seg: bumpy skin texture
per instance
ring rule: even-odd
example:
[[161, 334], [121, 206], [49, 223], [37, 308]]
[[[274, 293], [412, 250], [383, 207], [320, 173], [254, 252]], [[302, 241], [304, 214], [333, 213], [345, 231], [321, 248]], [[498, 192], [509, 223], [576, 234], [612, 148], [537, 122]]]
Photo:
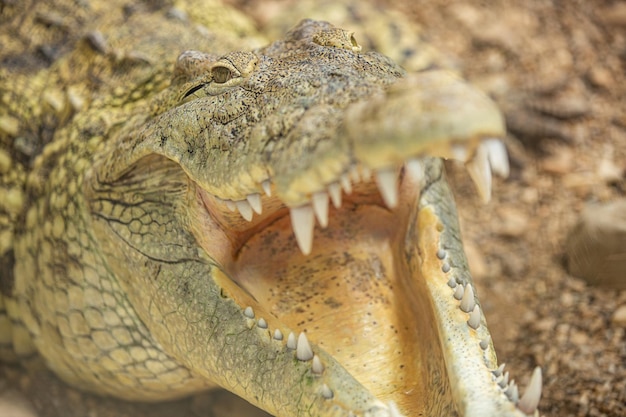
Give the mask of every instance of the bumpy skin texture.
[[[492, 382], [495, 357], [492, 346], [478, 348], [478, 342], [488, 340], [486, 325], [468, 331], [467, 317], [453, 301], [445, 274], [451, 268], [457, 285], [471, 285], [460, 241], [455, 211], [439, 161], [428, 156], [450, 156], [450, 143], [462, 143], [471, 155], [482, 137], [503, 135], [502, 117], [490, 101], [454, 77], [439, 71], [410, 75], [383, 55], [362, 51], [350, 33], [324, 22], [302, 21], [282, 39], [258, 50], [244, 20], [221, 5], [188, 1], [171, 8], [161, 5], [91, 4], [63, 18], [64, 1], [38, 3], [26, 12], [8, 7], [7, 16], [26, 16], [5, 22], [6, 66], [0, 73], [2, 154], [2, 185], [15, 195], [3, 202], [2, 245], [2, 355], [12, 351], [22, 358], [38, 354], [63, 380], [87, 390], [131, 400], [152, 401], [179, 397], [220, 385], [275, 415], [391, 415], [382, 399], [398, 401], [396, 393], [381, 393], [368, 387], [318, 339], [312, 347], [323, 371], [308, 356], [266, 330], [299, 331], [296, 306], [282, 315], [275, 314], [276, 304], [261, 301], [245, 260], [258, 246], [274, 248], [278, 260], [302, 256], [277, 244], [285, 240], [297, 247], [287, 224], [287, 208], [307, 207], [313, 197], [356, 167], [378, 170], [401, 166], [409, 156], [422, 158], [423, 177], [413, 180], [403, 173], [399, 206], [399, 231], [392, 258], [413, 276], [425, 278], [420, 283], [397, 281], [420, 301], [416, 311], [407, 305], [416, 299], [386, 303], [420, 316], [418, 337], [406, 329], [400, 339], [416, 345], [403, 352], [414, 381], [398, 383], [395, 391], [411, 388], [416, 393], [399, 406], [405, 413], [492, 415], [520, 413]], [[260, 192], [265, 181], [271, 182], [272, 198], [263, 198], [264, 213], [248, 223], [226, 209], [224, 200], [241, 201]], [[383, 207], [366, 182], [346, 204], [355, 214], [337, 214], [345, 223], [366, 224], [371, 206]], [[59, 48], [46, 49], [47, 64], [34, 44], [48, 35]], [[448, 250], [448, 265], [441, 274], [441, 258], [435, 255], [441, 248]], [[351, 240], [333, 252], [350, 252]], [[12, 25], [23, 36], [8, 37]], [[388, 314], [389, 306], [372, 314]], [[329, 231], [322, 239], [335, 240]], [[255, 316], [244, 311], [253, 305]]]

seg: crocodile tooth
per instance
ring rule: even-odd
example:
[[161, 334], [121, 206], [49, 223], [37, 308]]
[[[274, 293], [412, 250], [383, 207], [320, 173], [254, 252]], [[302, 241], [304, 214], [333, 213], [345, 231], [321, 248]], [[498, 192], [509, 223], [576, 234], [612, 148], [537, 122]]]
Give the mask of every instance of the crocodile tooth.
[[506, 394], [510, 401], [514, 403], [518, 403], [519, 399], [519, 393], [518, 388], [515, 382], [511, 381], [508, 386], [504, 393]]
[[258, 193], [254, 193], [246, 196], [246, 199], [250, 205], [252, 209], [253, 210], [258, 214], [262, 214], [262, 210], [261, 195]]
[[505, 389], [509, 382], [509, 373], [508, 371], [504, 373], [502, 378], [498, 383], [498, 385], [501, 387], [499, 388]]
[[454, 288], [457, 287], [457, 283], [454, 277], [452, 277], [448, 280], [447, 284], [450, 288]]
[[474, 293], [471, 285], [469, 283], [465, 289], [460, 305], [460, 309], [465, 312], [469, 313], [473, 311], [475, 304]]
[[250, 204], [247, 200], [237, 200], [239, 201], [235, 201], [236, 206], [241, 215], [245, 220], [250, 221], [252, 220], [253, 214], [252, 208]]
[[487, 148], [484, 144], [478, 145], [478, 147], [474, 156], [470, 161], [465, 164], [469, 174], [476, 186], [480, 197], [485, 203], [489, 201], [491, 197], [491, 182], [492, 184], [491, 167], [489, 161]]
[[323, 373], [324, 369], [324, 367], [321, 361], [318, 356], [319, 355], [315, 355], [313, 356], [312, 367], [312, 372], [319, 375]]
[[361, 181], [361, 177], [359, 172], [359, 168], [355, 165], [350, 168], [349, 175], [351, 179], [354, 183], [358, 183]]
[[290, 349], [295, 350], [297, 347], [296, 337], [294, 333], [292, 332], [290, 332], [290, 333], [287, 340], [287, 347]]
[[340, 183], [342, 188], [345, 192], [347, 194], [351, 194], [352, 192], [352, 185], [350, 179], [348, 175], [345, 174], [340, 176]]
[[474, 309], [473, 309], [467, 322], [469, 326], [475, 330], [479, 328], [480, 324], [480, 309], [478, 305], [475, 305]]
[[321, 227], [325, 228], [328, 224], [328, 213], [329, 197], [327, 192], [322, 191], [312, 194], [312, 204], [315, 215]]
[[508, 155], [504, 143], [498, 139], [486, 139], [483, 143], [487, 150], [488, 158], [493, 172], [503, 178], [509, 177], [509, 166]]
[[390, 208], [396, 207], [398, 202], [398, 195], [397, 174], [395, 168], [386, 168], [377, 171], [375, 174], [376, 180], [379, 190], [386, 205]]
[[258, 328], [267, 329], [268, 325], [265, 319], [264, 318], [260, 318], [257, 323]]
[[492, 371], [492, 374], [496, 377], [501, 376], [504, 370], [506, 364], [504, 363], [503, 363], [496, 369]]
[[452, 145], [451, 153], [451, 157], [456, 160], [463, 161], [461, 162], [466, 162], [468, 158], [468, 151], [466, 146], [465, 145], [455, 144], [456, 145]]
[[519, 409], [523, 412], [527, 414], [533, 414], [537, 407], [541, 396], [542, 386], [542, 375], [540, 367], [536, 367], [534, 370], [529, 383], [524, 394], [522, 396], [517, 405]]
[[302, 331], [298, 337], [296, 349], [296, 356], [298, 360], [303, 361], [308, 361], [313, 359], [314, 355], [305, 333]]
[[341, 194], [341, 188], [339, 184], [340, 183], [332, 183], [328, 185], [328, 191], [332, 202], [334, 207], [336, 208], [340, 208], [342, 203]]
[[437, 258], [441, 260], [445, 259], [447, 255], [446, 251], [442, 249], [439, 249], [436, 253]]
[[312, 248], [314, 224], [314, 213], [311, 205], [305, 205], [299, 207], [291, 208], [290, 211], [292, 226], [299, 248], [304, 255], [310, 254]]
[[464, 292], [464, 286], [462, 285], [458, 285], [453, 295], [455, 299], [460, 300], [463, 298]]
[[264, 192], [268, 197], [271, 196], [271, 184], [269, 178], [268, 180], [264, 180], [261, 184], [262, 187]]
[[407, 174], [411, 177], [412, 180], [420, 184], [425, 175], [424, 164], [418, 159], [409, 159], [405, 165]]
[[488, 348], [490, 340], [490, 337], [488, 336], [481, 340], [479, 344], [482, 350], [486, 350]]
[[280, 329], [275, 329], [274, 334], [274, 336], [273, 336], [275, 340], [283, 340], [283, 335]]
[[332, 399], [334, 395], [332, 390], [325, 384], [323, 384], [321, 390], [321, 395], [326, 399]]
[[238, 209], [234, 201], [230, 200], [223, 200], [224, 203], [228, 209], [232, 212], [233, 212]]

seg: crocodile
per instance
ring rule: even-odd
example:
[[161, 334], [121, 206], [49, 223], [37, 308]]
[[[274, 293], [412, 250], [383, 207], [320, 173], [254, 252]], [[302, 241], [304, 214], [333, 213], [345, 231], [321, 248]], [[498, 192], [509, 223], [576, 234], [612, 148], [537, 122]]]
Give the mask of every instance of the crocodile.
[[524, 396], [499, 364], [464, 254], [453, 197], [446, 180], [442, 157], [463, 162], [484, 201], [490, 198], [492, 173], [508, 174], [504, 120], [496, 105], [485, 95], [445, 69], [431, 68], [408, 72], [381, 53], [363, 50], [354, 32], [318, 20], [301, 20], [280, 39], [266, 45], [243, 16], [216, 1], [149, 2], [55, 0], [2, 4], [0, 91], [0, 164], [2, 199], [0, 203], [0, 358], [25, 362], [42, 362], [67, 383], [87, 391], [132, 401], [162, 401], [222, 387], [275, 416], [536, 416], [541, 389], [541, 371], [536, 368]]

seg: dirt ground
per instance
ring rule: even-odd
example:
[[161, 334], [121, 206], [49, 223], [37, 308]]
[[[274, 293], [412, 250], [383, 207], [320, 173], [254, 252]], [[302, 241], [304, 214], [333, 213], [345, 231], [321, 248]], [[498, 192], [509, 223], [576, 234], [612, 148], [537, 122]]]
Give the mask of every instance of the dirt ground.
[[[466, 77], [496, 97], [506, 113], [510, 134], [507, 140], [513, 170], [508, 180], [495, 182], [493, 202], [482, 205], [464, 171], [450, 164], [450, 177], [455, 189], [468, 256], [500, 361], [505, 363], [523, 391], [535, 365], [543, 367], [544, 389], [539, 408], [541, 416], [626, 416], [626, 291], [596, 287], [569, 275], [563, 265], [564, 243], [581, 210], [588, 204], [606, 202], [626, 197], [626, 3], [615, 1], [563, 1], [531, 0], [523, 2], [496, 0], [406, 2], [389, 0], [383, 3], [400, 10], [423, 27], [428, 40], [445, 52]], [[228, 410], [232, 403], [226, 393], [216, 397], [197, 397], [190, 401], [141, 408], [84, 395], [63, 386], [46, 373], [33, 379], [14, 368], [0, 369], [0, 382], [13, 381], [36, 398], [37, 408], [63, 415], [89, 416], [146, 415], [161, 416], [180, 406], [199, 416], [202, 409]], [[57, 395], [39, 397], [38, 393], [51, 387]], [[72, 412], [59, 411], [71, 403]]]

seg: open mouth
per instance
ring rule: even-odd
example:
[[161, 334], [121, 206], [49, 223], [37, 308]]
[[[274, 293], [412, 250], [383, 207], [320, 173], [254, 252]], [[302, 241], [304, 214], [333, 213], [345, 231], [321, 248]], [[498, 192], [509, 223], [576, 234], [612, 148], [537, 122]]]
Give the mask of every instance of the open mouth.
[[[442, 164], [437, 157], [412, 158], [403, 165], [373, 170], [363, 166], [355, 166], [320, 192], [312, 194], [309, 203], [291, 209], [273, 193], [271, 180], [261, 183], [259, 192], [237, 201], [223, 200], [197, 187], [197, 220], [204, 230], [221, 230], [218, 250], [214, 233], [200, 233], [196, 236], [201, 246], [221, 255], [215, 258], [233, 282], [225, 283], [228, 295], [241, 307], [242, 313], [251, 323], [293, 352], [295, 358], [304, 362], [310, 361], [312, 373], [321, 377], [326, 371], [327, 354], [380, 400], [389, 404], [390, 415], [434, 415], [451, 414], [474, 415], [475, 408], [487, 411], [496, 406], [498, 412], [534, 414], [538, 402], [541, 382], [537, 375], [521, 401], [516, 385], [496, 362], [489, 334], [474, 291], [460, 244], [453, 202], [446, 185]], [[508, 161], [505, 148], [498, 139], [486, 139], [472, 149], [466, 144], [451, 146], [451, 155], [463, 160], [483, 199], [490, 199], [492, 171], [503, 176], [508, 175]], [[331, 401], [335, 395], [334, 387], [324, 382], [319, 394]]]

